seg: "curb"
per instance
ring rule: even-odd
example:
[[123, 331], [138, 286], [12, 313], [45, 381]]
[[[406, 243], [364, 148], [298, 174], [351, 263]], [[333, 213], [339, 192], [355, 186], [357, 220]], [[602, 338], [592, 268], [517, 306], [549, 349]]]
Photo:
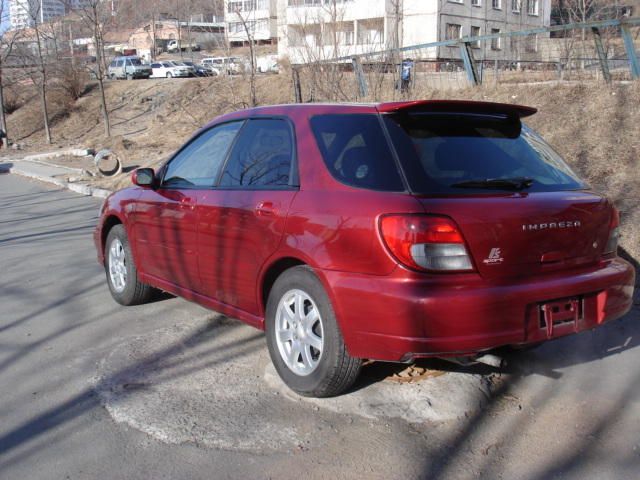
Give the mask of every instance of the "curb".
[[36, 174], [35, 173], [20, 169], [19, 167], [11, 167], [0, 169], [2, 171], [41, 181], [47, 183], [59, 186], [68, 190], [88, 196], [91, 196], [104, 199], [113, 192], [109, 190], [90, 186], [85, 184], [73, 183], [68, 182], [47, 176]]

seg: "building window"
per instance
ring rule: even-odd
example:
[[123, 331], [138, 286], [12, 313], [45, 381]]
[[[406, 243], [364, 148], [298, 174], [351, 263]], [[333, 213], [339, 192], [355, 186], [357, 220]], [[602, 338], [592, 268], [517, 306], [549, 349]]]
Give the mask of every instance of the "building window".
[[530, 35], [526, 37], [525, 42], [525, 51], [528, 53], [533, 53], [537, 52], [537, 34], [533, 34], [535, 35]]
[[380, 44], [384, 43], [384, 18], [376, 18], [378, 19], [364, 20], [360, 20], [358, 23], [358, 44], [363, 45]]
[[492, 8], [498, 10], [499, 10], [502, 8], [501, 4], [501, 0], [492, 0]]
[[528, 0], [527, 3], [527, 13], [530, 15], [538, 15], [538, 0]]
[[[501, 50], [501, 38], [495, 38], [491, 39], [491, 49], [494, 50]], [[491, 33], [492, 35], [500, 33], [500, 29], [491, 28]]]
[[[477, 26], [471, 26], [470, 31], [470, 36], [472, 37], [476, 37], [481, 35], [481, 27]], [[472, 48], [480, 48], [481, 45], [479, 40], [478, 40], [471, 43]]]
[[454, 3], [458, 3], [463, 4], [464, 2], [464, 0], [448, 0], [449, 2]]
[[521, 0], [512, 0], [511, 3], [511, 8], [512, 12], [516, 13], [520, 13], [520, 4]]
[[447, 23], [446, 26], [445, 36], [445, 40], [453, 40], [460, 39], [461, 37], [461, 32], [462, 30], [461, 25], [457, 24], [451, 24]]
[[472, 6], [481, 7], [482, 3], [482, 0], [471, 0], [471, 4]]
[[323, 41], [325, 45], [354, 45], [354, 22], [339, 22], [337, 23], [325, 23], [323, 26]]

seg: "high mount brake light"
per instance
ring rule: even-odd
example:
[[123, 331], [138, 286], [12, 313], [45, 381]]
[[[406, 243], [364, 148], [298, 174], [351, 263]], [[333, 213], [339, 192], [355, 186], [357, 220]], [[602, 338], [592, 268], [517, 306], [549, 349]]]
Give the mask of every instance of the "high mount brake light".
[[618, 242], [620, 235], [619, 229], [620, 221], [619, 211], [616, 207], [612, 207], [612, 214], [610, 224], [610, 231], [609, 236], [604, 252], [606, 254], [616, 253], [618, 246]]
[[393, 256], [404, 265], [413, 269], [425, 271], [474, 271], [473, 266], [463, 238], [457, 226], [450, 218], [420, 214], [394, 214], [382, 216], [379, 222], [381, 236], [385, 244]]

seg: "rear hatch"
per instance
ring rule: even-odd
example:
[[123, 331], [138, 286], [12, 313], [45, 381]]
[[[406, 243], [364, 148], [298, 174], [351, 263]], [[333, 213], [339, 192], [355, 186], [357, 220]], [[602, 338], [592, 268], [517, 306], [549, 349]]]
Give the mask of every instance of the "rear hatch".
[[611, 209], [607, 200], [590, 192], [566, 192], [498, 195], [486, 196], [469, 196], [462, 198], [442, 198], [418, 197], [426, 212], [450, 217], [459, 225], [478, 271], [484, 278], [525, 277], [544, 272], [573, 268], [596, 263], [602, 255], [608, 238]]
[[574, 268], [595, 263], [604, 253], [610, 229], [612, 207], [606, 199], [590, 191], [543, 139], [521, 123], [520, 118], [536, 111], [525, 107], [485, 103], [447, 102], [424, 102], [396, 108], [387, 107], [383, 118], [410, 188], [428, 213], [450, 217], [459, 225], [479, 274], [486, 278], [524, 277], [543, 272]]

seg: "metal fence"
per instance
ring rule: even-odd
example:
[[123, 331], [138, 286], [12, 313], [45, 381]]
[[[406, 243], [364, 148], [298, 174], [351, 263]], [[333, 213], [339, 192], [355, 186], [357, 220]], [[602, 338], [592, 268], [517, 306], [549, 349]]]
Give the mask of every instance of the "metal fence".
[[416, 89], [458, 89], [476, 85], [523, 84], [550, 82], [620, 82], [640, 79], [640, 63], [637, 50], [640, 39], [640, 18], [624, 18], [582, 23], [575, 23], [517, 31], [504, 32], [422, 44], [330, 58], [315, 58], [303, 64], [293, 65], [294, 90], [297, 101], [322, 99], [339, 100], [354, 100], [388, 96], [389, 89], [400, 94]]

